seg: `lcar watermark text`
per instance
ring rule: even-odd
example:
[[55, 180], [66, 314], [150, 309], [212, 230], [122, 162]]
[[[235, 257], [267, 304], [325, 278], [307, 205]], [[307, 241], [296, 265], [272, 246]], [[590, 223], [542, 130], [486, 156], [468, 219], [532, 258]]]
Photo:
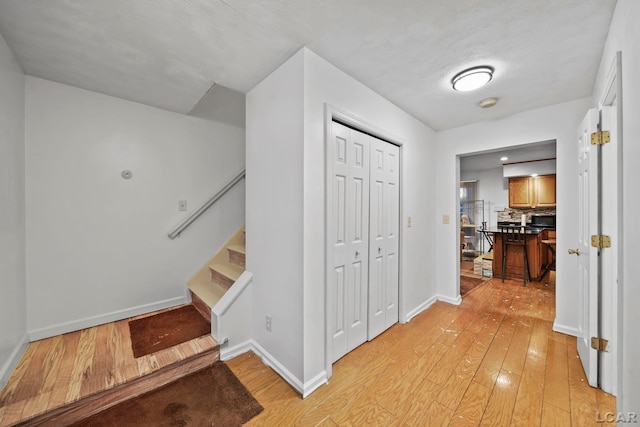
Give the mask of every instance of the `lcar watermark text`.
[[596, 412], [596, 422], [601, 423], [638, 423], [638, 413], [634, 412], [625, 412], [627, 413], [619, 412], [621, 413], [606, 412], [604, 413]]

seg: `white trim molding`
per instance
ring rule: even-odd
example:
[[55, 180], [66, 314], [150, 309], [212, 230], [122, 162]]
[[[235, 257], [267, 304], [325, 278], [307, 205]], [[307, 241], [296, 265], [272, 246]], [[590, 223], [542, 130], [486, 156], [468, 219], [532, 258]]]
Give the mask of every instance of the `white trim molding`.
[[409, 312], [405, 317], [403, 322], [401, 323], [407, 323], [411, 321], [414, 317], [426, 310], [436, 302], [439, 300], [436, 296], [433, 296]]
[[4, 388], [10, 376], [20, 360], [29, 343], [28, 335], [25, 334], [22, 338], [18, 343], [10, 355], [8, 359], [0, 369], [0, 389]]
[[84, 329], [91, 327], [132, 317], [188, 303], [189, 299], [185, 296], [182, 296], [156, 302], [98, 315], [68, 322], [61, 323], [43, 328], [33, 330], [28, 332], [29, 341], [33, 341]]
[[563, 333], [572, 336], [577, 337], [578, 335], [578, 329], [576, 328], [558, 324], [556, 319], [554, 321], [552, 329], [557, 332]]
[[460, 295], [458, 295], [455, 299], [450, 297], [439, 294], [436, 297], [438, 301], [442, 301], [453, 305], [460, 305], [462, 301], [462, 299]]
[[266, 350], [256, 342], [252, 340], [252, 349], [256, 355], [260, 357], [265, 365], [269, 366], [294, 388], [297, 391], [302, 395], [304, 395], [304, 387], [302, 381], [301, 381]]
[[253, 350], [253, 341], [251, 339], [238, 344], [231, 347], [227, 347], [223, 348], [221, 345], [220, 354], [220, 360], [225, 361], [232, 359], [236, 357], [249, 351]]

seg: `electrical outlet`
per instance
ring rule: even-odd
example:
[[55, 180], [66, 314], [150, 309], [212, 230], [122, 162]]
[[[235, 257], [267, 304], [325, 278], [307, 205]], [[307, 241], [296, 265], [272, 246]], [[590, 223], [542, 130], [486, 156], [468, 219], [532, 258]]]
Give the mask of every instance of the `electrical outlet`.
[[449, 224], [450, 220], [449, 222], [449, 215], [443, 215], [443, 224]]
[[412, 225], [412, 217], [410, 216], [408, 216], [407, 223], [407, 227], [411, 227]]
[[270, 315], [266, 315], [265, 319], [265, 323], [266, 329], [267, 331], [271, 332], [272, 328], [272, 318]]
[[179, 211], [186, 211], [187, 209], [187, 201], [185, 200], [180, 200], [179, 203]]

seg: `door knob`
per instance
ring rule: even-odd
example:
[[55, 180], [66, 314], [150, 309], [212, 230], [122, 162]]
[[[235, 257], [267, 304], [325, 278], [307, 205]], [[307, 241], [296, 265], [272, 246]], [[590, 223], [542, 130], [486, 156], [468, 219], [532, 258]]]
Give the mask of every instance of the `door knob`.
[[580, 254], [580, 250], [578, 249], [569, 249], [568, 252], [570, 254], [574, 254], [579, 256]]

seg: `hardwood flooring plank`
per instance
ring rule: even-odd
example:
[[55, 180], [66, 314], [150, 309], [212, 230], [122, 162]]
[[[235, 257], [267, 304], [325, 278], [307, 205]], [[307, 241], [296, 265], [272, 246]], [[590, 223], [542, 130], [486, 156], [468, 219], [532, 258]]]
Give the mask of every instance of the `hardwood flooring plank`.
[[62, 335], [59, 335], [51, 338], [51, 344], [49, 350], [45, 356], [46, 367], [43, 373], [44, 375], [43, 384], [39, 392], [42, 393], [52, 392], [56, 386], [57, 379], [59, 378], [61, 367], [64, 359], [65, 347], [64, 339]]
[[0, 406], [4, 407], [19, 401], [16, 398], [16, 390], [21, 387], [21, 383], [32, 359], [38, 347], [38, 346], [29, 344], [16, 367], [2, 390], [0, 394]]
[[422, 414], [421, 423], [426, 426], [444, 426], [448, 425], [453, 416], [453, 411], [436, 401], [432, 401], [424, 410], [424, 413]]
[[490, 397], [492, 390], [474, 381], [472, 381], [466, 391], [456, 410], [451, 419], [450, 426], [478, 426], [481, 420]]
[[520, 375], [503, 370], [501, 370], [498, 375], [482, 419], [480, 425], [485, 426], [497, 427], [502, 426], [509, 426], [512, 418], [514, 405], [515, 405], [517, 393], [520, 382]]
[[45, 372], [47, 368], [46, 355], [50, 349], [52, 340], [50, 339], [46, 339], [33, 342], [32, 344], [35, 348], [23, 377], [15, 391], [14, 400], [18, 401], [27, 399], [35, 394], [35, 392], [41, 389], [43, 385], [45, 376]]
[[576, 342], [575, 337], [571, 337], [567, 346], [569, 377], [570, 400], [571, 410], [571, 421], [572, 425], [581, 426], [596, 426], [601, 424], [596, 422], [598, 409], [598, 403], [596, 397], [596, 389], [591, 388], [587, 382], [582, 365], [577, 353]]
[[544, 378], [545, 368], [545, 360], [536, 357], [528, 356], [526, 360], [522, 374], [512, 418], [511, 425], [527, 427], [533, 425], [540, 425], [543, 401], [544, 382], [540, 380]]
[[571, 426], [571, 417], [570, 413], [553, 405], [550, 403], [545, 401], [543, 405], [541, 422], [540, 427], [547, 427]]
[[431, 381], [441, 385], [445, 383], [447, 379], [452, 373], [464, 354], [466, 353], [472, 344], [476, 335], [473, 331], [463, 330], [458, 336], [445, 355], [440, 359], [438, 365], [429, 371], [427, 378]]
[[488, 349], [488, 346], [482, 342], [476, 340], [472, 344], [442, 387], [441, 391], [437, 397], [437, 401], [444, 405], [450, 409], [455, 410], [462, 400], [467, 391], [470, 384]]
[[95, 327], [96, 333], [93, 357], [89, 374], [85, 379], [82, 384], [80, 395], [85, 396], [96, 393], [100, 391], [114, 387], [116, 383], [115, 366], [115, 355], [109, 345], [110, 336], [109, 335], [110, 329], [108, 323]]
[[97, 329], [95, 328], [81, 330], [77, 350], [74, 360], [74, 364], [66, 396], [66, 402], [72, 402], [78, 400], [81, 396], [82, 387], [85, 379], [90, 377], [92, 366], [96, 342]]
[[544, 381], [544, 401], [567, 412], [570, 411], [569, 377], [567, 358], [567, 347], [566, 340], [563, 342], [550, 337], [548, 342], [547, 359]]
[[60, 363], [51, 396], [49, 400], [47, 411], [59, 407], [67, 402], [67, 395], [71, 382], [74, 368], [74, 364], [80, 337], [80, 332], [75, 332], [62, 335], [62, 354]]

